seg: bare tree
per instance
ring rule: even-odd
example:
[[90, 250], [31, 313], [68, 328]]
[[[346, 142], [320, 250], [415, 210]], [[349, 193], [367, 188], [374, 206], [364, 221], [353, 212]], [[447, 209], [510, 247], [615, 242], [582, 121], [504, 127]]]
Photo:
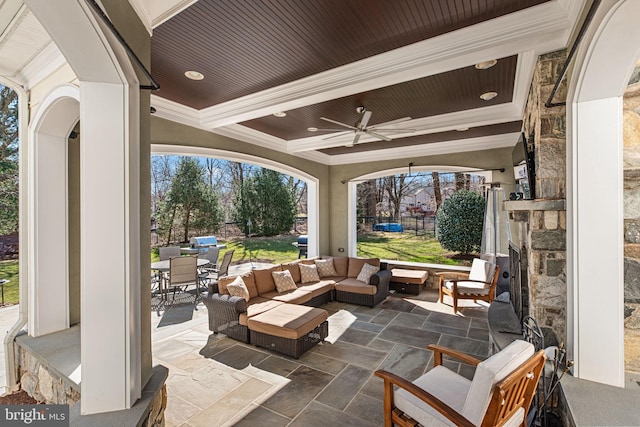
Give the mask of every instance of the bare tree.
[[434, 171], [432, 174], [434, 193], [434, 195], [436, 203], [436, 212], [442, 203], [442, 194], [441, 189], [439, 172]]

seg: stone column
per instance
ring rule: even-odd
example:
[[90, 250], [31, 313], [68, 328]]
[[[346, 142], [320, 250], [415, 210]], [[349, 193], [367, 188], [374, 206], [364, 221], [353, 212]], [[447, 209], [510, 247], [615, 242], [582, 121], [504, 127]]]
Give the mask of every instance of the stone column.
[[624, 293], [625, 339], [625, 370], [640, 371], [640, 65], [634, 71], [623, 99], [623, 105], [624, 129], [623, 133], [624, 191], [624, 236], [625, 240], [624, 251], [624, 281], [625, 289]]

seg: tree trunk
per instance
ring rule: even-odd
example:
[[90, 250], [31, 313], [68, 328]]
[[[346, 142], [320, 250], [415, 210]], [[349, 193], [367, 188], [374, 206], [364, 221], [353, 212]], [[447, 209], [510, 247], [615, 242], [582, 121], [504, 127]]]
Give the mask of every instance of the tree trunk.
[[455, 187], [456, 191], [459, 191], [465, 189], [465, 176], [463, 173], [457, 172], [455, 174]]
[[436, 212], [438, 209], [442, 203], [442, 197], [441, 190], [439, 173], [437, 172], [432, 172], [433, 185], [434, 191], [434, 195], [436, 203]]

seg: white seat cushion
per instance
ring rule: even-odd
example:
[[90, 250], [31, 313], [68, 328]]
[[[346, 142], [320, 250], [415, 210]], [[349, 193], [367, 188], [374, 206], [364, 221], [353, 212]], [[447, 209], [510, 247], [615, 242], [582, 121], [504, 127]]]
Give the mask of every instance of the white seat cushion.
[[[413, 382], [416, 385], [435, 396], [461, 414], [471, 383], [469, 380], [457, 374], [442, 366], [437, 366]], [[455, 425], [448, 420], [438, 412], [410, 393], [402, 389], [397, 389], [394, 395], [394, 402], [396, 406], [406, 414], [424, 426], [451, 426]]]
[[489, 404], [493, 388], [496, 384], [505, 378], [527, 360], [534, 354], [534, 348], [532, 344], [521, 340], [516, 340], [499, 352], [480, 363], [477, 367], [466, 398], [462, 412], [463, 416], [476, 425], [480, 425]]
[[[481, 283], [473, 282], [461, 281], [457, 283], [457, 294], [474, 295], [488, 295], [490, 288], [489, 284], [484, 285]], [[452, 291], [454, 290], [453, 282], [449, 281], [445, 281], [444, 286], [448, 289]]]

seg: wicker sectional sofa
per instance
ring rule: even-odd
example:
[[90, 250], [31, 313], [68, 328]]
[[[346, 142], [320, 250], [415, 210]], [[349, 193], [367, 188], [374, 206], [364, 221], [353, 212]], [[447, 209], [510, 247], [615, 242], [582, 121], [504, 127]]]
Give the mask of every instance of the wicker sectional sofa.
[[[248, 296], [230, 296], [227, 286], [236, 280], [236, 276], [221, 278], [217, 285], [210, 285], [209, 294], [202, 300], [208, 309], [209, 329], [215, 333], [221, 333], [244, 342], [270, 348], [297, 358], [305, 351], [326, 338], [328, 331], [326, 311], [318, 308], [324, 304], [334, 300], [373, 307], [378, 304], [388, 296], [391, 271], [383, 270], [370, 276], [368, 283], [357, 280], [365, 265], [380, 267], [380, 260], [376, 258], [369, 259], [349, 257], [305, 259], [277, 265], [267, 269], [253, 270], [240, 276], [248, 291]], [[322, 263], [332, 263], [335, 275], [325, 276], [319, 275], [318, 280], [308, 281], [308, 277], [303, 277], [309, 266], [316, 266]], [[288, 271], [296, 285], [295, 289], [279, 293], [272, 273]], [[316, 309], [294, 309], [291, 305], [315, 307]]]

